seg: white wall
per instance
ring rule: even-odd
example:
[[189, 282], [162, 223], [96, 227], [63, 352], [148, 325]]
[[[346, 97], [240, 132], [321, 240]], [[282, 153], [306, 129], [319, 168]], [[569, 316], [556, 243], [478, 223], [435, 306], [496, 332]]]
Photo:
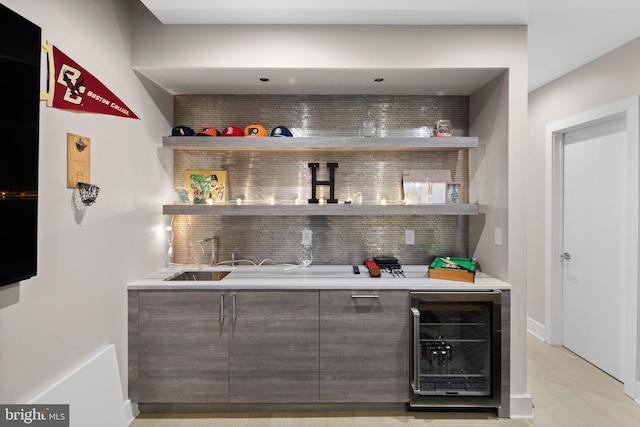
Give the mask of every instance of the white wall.
[[[38, 276], [14, 286], [0, 288], [0, 403], [23, 403], [109, 344], [115, 344], [123, 390], [126, 397], [127, 359], [127, 308], [126, 283], [164, 266], [166, 237], [163, 230], [166, 220], [161, 213], [161, 204], [170, 198], [170, 180], [161, 165], [158, 152], [162, 136], [168, 134], [172, 120], [172, 97], [139, 80], [131, 68], [131, 25], [129, 0], [4, 0], [4, 4], [41, 27], [43, 40], [50, 41], [100, 80], [132, 109], [142, 120], [85, 113], [81, 114], [48, 108], [41, 104], [40, 138]], [[81, 225], [76, 224], [71, 208], [72, 190], [66, 188], [66, 132], [91, 137], [91, 181], [101, 188], [96, 204], [88, 208]]]
[[472, 95], [470, 99], [470, 135], [479, 137], [480, 143], [478, 148], [470, 151], [470, 177], [469, 200], [473, 203], [479, 203], [479, 215], [470, 217], [470, 249], [471, 255], [481, 261], [482, 270], [491, 275], [505, 280], [508, 276], [508, 239], [504, 239], [503, 246], [496, 246], [494, 242], [494, 229], [508, 224], [508, 199], [509, 179], [508, 175], [509, 169], [504, 167], [508, 162], [509, 151], [508, 124], [509, 111], [508, 106], [508, 73], [506, 72]]
[[[470, 218], [470, 249], [473, 256], [480, 260], [483, 272], [508, 281], [512, 285], [511, 300], [511, 415], [524, 417], [531, 416], [532, 401], [527, 391], [526, 364], [527, 345], [526, 340], [526, 255], [527, 251], [526, 228], [526, 193], [521, 190], [525, 187], [526, 156], [523, 149], [525, 144], [526, 124], [522, 122], [518, 107], [526, 104], [526, 94], [514, 89], [526, 84], [526, 76], [509, 70], [470, 96], [470, 135], [477, 135], [480, 139], [480, 146], [470, 152], [470, 202], [479, 203], [480, 214]], [[495, 245], [495, 230], [500, 228], [502, 235], [502, 245]], [[526, 51], [520, 53], [522, 62], [526, 63]]]
[[[640, 94], [640, 37], [529, 94], [529, 131], [527, 172], [528, 178], [526, 188], [528, 194], [527, 205], [527, 232], [528, 244], [527, 261], [528, 269], [527, 312], [532, 323], [540, 328], [545, 326], [545, 285], [544, 281], [546, 240], [545, 242], [545, 184], [546, 180], [545, 165], [545, 125], [636, 95]], [[542, 328], [537, 331], [542, 334]]]

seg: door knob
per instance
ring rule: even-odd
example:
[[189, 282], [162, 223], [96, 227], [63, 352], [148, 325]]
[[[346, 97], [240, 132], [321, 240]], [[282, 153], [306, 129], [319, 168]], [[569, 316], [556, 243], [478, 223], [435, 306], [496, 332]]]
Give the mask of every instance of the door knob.
[[564, 253], [560, 255], [560, 257], [566, 260], [570, 260], [571, 258], [570, 254], [568, 252], [564, 252]]

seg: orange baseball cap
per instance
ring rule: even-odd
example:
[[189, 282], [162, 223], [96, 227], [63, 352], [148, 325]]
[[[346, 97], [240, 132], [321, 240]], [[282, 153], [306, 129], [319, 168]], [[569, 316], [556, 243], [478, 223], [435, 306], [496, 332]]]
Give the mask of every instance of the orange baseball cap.
[[199, 131], [195, 134], [198, 136], [210, 136], [214, 137], [220, 135], [220, 134], [215, 128], [211, 127], [206, 127], [199, 129]]
[[258, 124], [254, 124], [247, 126], [244, 131], [244, 135], [246, 136], [255, 137], [265, 137], [269, 136], [269, 135], [266, 129], [262, 126]]

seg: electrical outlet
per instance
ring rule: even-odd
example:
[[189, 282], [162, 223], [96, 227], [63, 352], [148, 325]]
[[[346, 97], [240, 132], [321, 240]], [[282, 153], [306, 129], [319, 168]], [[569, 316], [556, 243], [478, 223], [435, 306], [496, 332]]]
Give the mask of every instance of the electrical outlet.
[[494, 231], [494, 242], [496, 246], [502, 246], [503, 244], [503, 229], [499, 227], [496, 227]]
[[306, 246], [308, 245], [312, 245], [312, 234], [313, 234], [312, 230], [307, 229], [303, 229], [305, 230], [302, 230], [302, 239], [301, 244]]
[[412, 230], [409, 229], [405, 230], [405, 245], [415, 245], [415, 230]]

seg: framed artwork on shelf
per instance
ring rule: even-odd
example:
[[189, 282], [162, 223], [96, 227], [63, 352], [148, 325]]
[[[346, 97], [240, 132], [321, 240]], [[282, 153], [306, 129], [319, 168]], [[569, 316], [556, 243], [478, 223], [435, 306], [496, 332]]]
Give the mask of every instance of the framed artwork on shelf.
[[403, 197], [406, 202], [416, 204], [423, 204], [427, 203], [427, 183], [428, 179], [426, 171], [422, 170], [404, 170], [402, 178], [403, 190]]
[[451, 170], [427, 169], [422, 170], [404, 170], [402, 178], [404, 198], [406, 202], [416, 204], [443, 204], [447, 202], [446, 191], [447, 182], [451, 182]]
[[223, 170], [186, 170], [184, 176], [184, 185], [188, 192], [194, 204], [204, 204], [222, 202], [227, 201], [227, 171]]
[[174, 188], [175, 194], [175, 198], [174, 198], [176, 203], [191, 203], [191, 196], [187, 189], [184, 187], [176, 187]]
[[462, 183], [447, 183], [446, 190], [446, 202], [453, 204], [461, 203], [462, 195]]

